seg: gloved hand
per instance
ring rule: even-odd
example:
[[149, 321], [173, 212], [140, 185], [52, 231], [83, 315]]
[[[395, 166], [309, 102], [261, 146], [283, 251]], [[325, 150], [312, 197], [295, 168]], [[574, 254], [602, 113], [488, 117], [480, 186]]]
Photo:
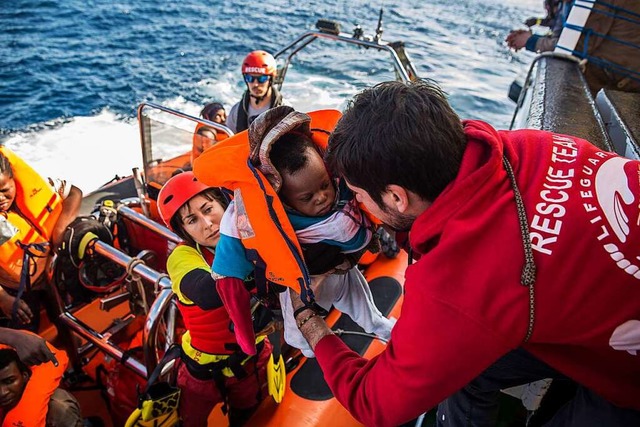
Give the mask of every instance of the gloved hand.
[[538, 23], [538, 18], [536, 17], [530, 17], [524, 21], [524, 23], [527, 27], [531, 27], [537, 25]]

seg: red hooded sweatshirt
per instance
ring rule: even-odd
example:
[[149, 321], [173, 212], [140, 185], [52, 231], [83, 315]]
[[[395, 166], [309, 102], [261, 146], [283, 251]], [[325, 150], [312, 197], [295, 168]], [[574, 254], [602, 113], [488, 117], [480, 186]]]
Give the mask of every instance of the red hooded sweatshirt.
[[[386, 350], [370, 362], [353, 353], [336, 336], [326, 336], [314, 350], [330, 387], [340, 402], [365, 425], [390, 426], [405, 422], [430, 409], [475, 378], [502, 355], [521, 346], [551, 366], [619, 406], [640, 409], [640, 255], [640, 162], [618, 157], [577, 138], [533, 130], [497, 131], [483, 121], [464, 122], [468, 144], [458, 176], [414, 223], [409, 237], [412, 248], [422, 257], [406, 270], [404, 306]], [[503, 163], [503, 153], [514, 170], [515, 180], [523, 197], [537, 272], [535, 284], [535, 323], [531, 339], [523, 344], [529, 321], [529, 290], [519, 283], [525, 259], [514, 194]]]

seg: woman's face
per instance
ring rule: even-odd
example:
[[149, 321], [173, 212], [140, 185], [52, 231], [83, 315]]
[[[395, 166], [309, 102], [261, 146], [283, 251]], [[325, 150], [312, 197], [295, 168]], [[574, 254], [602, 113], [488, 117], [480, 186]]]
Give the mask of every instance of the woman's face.
[[16, 192], [16, 188], [14, 179], [9, 177], [6, 173], [0, 173], [0, 212], [4, 212], [8, 211], [11, 207], [14, 201]]
[[213, 122], [221, 124], [225, 124], [226, 120], [226, 113], [224, 109], [220, 109], [215, 112], [215, 113], [212, 120]]
[[185, 232], [191, 236], [195, 242], [203, 246], [214, 248], [217, 244], [219, 240], [219, 227], [222, 216], [224, 212], [222, 205], [215, 200], [209, 200], [202, 195], [196, 195], [180, 208], [178, 212]]

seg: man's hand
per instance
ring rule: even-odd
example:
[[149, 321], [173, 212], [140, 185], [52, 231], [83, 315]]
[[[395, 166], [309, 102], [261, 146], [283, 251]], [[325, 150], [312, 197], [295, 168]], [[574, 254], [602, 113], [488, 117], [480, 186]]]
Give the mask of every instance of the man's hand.
[[59, 363], [56, 358], [47, 345], [45, 340], [41, 337], [35, 334], [29, 332], [4, 328], [0, 328], [0, 342], [15, 348], [18, 355], [22, 362], [28, 365], [37, 365], [51, 361], [57, 367]]
[[[10, 295], [5, 291], [0, 291], [0, 309], [7, 317], [12, 318], [13, 306], [16, 298]], [[21, 323], [25, 324], [29, 324], [33, 318], [33, 314], [28, 306], [24, 300], [20, 300], [16, 314], [17, 318]]]
[[[333, 334], [333, 333], [327, 325], [322, 317], [318, 315], [313, 315], [313, 310], [309, 309], [301, 311], [295, 320], [298, 325], [301, 319], [307, 319], [299, 329], [302, 334], [309, 344], [313, 351], [318, 343], [323, 337]], [[304, 305], [299, 294], [291, 288], [289, 290], [294, 313], [298, 309], [304, 307]]]
[[82, 191], [78, 188], [72, 185], [68, 196], [62, 201], [62, 211], [52, 231], [52, 237], [51, 242], [54, 249], [58, 247], [61, 243], [67, 226], [77, 217], [82, 199]]
[[532, 35], [532, 32], [529, 30], [514, 30], [509, 33], [505, 40], [509, 48], [515, 49], [517, 51], [525, 47], [528, 40]]
[[292, 304], [294, 312], [300, 308], [302, 308], [304, 305], [303, 301], [302, 301], [300, 296], [293, 288], [289, 288], [288, 291], [289, 291]]

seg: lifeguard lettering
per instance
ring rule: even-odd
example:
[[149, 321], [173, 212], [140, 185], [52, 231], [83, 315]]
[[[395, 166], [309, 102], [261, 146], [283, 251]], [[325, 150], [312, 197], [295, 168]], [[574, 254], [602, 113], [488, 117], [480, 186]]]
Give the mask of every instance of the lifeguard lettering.
[[[598, 152], [586, 161], [597, 168], [593, 168], [585, 164], [581, 171], [584, 177], [578, 182], [581, 189], [579, 193], [583, 201], [582, 205], [589, 217], [589, 222], [597, 227], [597, 239], [618, 267], [635, 278], [640, 280], [640, 257], [637, 248], [633, 245], [629, 246], [628, 237], [631, 233], [631, 228], [640, 225], [637, 221], [633, 222], [628, 219], [637, 217], [640, 210], [638, 203], [637, 196], [632, 189], [632, 184], [623, 171], [630, 160], [617, 157], [612, 157], [612, 153]], [[640, 173], [639, 169], [636, 174]]]
[[540, 195], [541, 202], [536, 204], [536, 213], [531, 220], [531, 229], [535, 230], [530, 233], [532, 246], [534, 250], [547, 255], [552, 255], [552, 244], [556, 242], [563, 223], [561, 219], [566, 213], [565, 203], [570, 199], [568, 190], [572, 188], [575, 171], [571, 164], [575, 162], [578, 153], [576, 143], [572, 139], [558, 135], [553, 135], [553, 143], [551, 159], [552, 164], [549, 168]]

